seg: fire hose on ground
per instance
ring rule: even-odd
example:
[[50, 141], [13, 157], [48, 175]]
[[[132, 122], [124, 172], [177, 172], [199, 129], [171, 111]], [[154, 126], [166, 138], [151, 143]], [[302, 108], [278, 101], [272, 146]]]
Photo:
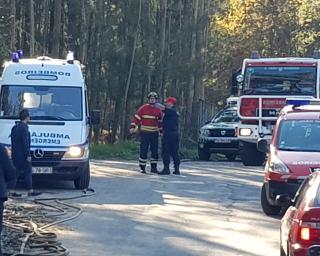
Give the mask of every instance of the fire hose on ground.
[[[31, 200], [17, 199], [18, 205], [8, 204], [6, 207], [4, 218], [4, 224], [7, 229], [16, 233], [16, 238], [19, 239], [20, 244], [15, 240], [16, 246], [20, 248], [15, 248], [14, 252], [8, 254], [4, 253], [4, 255], [23, 256], [49, 256], [53, 255], [58, 256], [70, 255], [68, 251], [58, 239], [56, 234], [46, 230], [49, 228], [74, 219], [80, 216], [82, 212], [82, 208], [65, 201], [88, 197], [95, 195], [95, 191], [92, 189], [87, 189], [80, 195], [65, 197], [52, 197], [35, 199]], [[12, 240], [8, 242], [12, 245]], [[66, 215], [69, 217], [61, 218]], [[69, 214], [72, 209], [72, 215]]]

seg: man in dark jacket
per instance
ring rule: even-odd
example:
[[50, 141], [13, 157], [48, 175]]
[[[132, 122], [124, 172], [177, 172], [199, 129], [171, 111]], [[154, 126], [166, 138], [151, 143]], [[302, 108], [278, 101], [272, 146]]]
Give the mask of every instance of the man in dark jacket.
[[162, 126], [163, 130], [162, 141], [162, 156], [164, 167], [164, 169], [158, 174], [163, 175], [167, 175], [171, 173], [169, 168], [170, 162], [170, 157], [174, 158], [173, 159], [174, 165], [174, 170], [173, 174], [180, 175], [179, 165], [180, 167], [180, 160], [178, 151], [179, 149], [179, 115], [174, 107], [176, 103], [176, 99], [174, 97], [170, 97], [165, 100], [165, 109], [163, 110], [164, 114]]
[[[23, 109], [19, 115], [20, 121], [12, 128], [11, 133], [12, 158], [15, 167], [17, 172], [15, 183], [14, 181], [10, 186], [10, 189], [15, 189], [17, 180], [20, 174], [23, 174], [26, 187], [28, 191], [28, 196], [36, 196], [42, 194], [33, 190], [32, 179], [32, 169], [31, 162], [30, 147], [31, 141], [29, 129], [27, 124], [31, 118], [27, 109]], [[19, 196], [18, 194], [14, 193], [12, 194]]]
[[7, 199], [7, 183], [14, 180], [15, 178], [15, 171], [13, 167], [5, 149], [1, 144], [0, 147], [0, 256], [2, 256], [1, 245], [2, 222], [3, 218], [4, 203]]

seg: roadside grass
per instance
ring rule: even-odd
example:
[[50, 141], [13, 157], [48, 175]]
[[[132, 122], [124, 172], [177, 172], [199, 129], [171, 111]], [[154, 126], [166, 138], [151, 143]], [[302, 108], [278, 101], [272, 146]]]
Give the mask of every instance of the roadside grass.
[[90, 156], [93, 160], [94, 159], [104, 160], [111, 159], [136, 160], [138, 158], [139, 154], [139, 146], [138, 142], [132, 141], [124, 141], [126, 142], [121, 142], [113, 144], [102, 144], [92, 145], [90, 151]]
[[[139, 159], [139, 142], [135, 141], [124, 141], [126, 142], [121, 142], [113, 144], [100, 144], [92, 145], [90, 149], [90, 158], [95, 159], [103, 160], [112, 159], [135, 160]], [[196, 160], [198, 159], [197, 148], [192, 145], [183, 145], [182, 143], [180, 150], [180, 155], [181, 159]], [[161, 150], [159, 147], [159, 157], [161, 157]]]

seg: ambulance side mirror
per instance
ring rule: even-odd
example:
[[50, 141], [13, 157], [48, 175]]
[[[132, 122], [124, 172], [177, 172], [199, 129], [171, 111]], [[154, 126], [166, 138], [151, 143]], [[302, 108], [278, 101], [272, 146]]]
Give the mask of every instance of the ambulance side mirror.
[[99, 110], [92, 110], [90, 113], [89, 121], [90, 125], [96, 125], [100, 124], [101, 120], [101, 111]]
[[269, 153], [270, 149], [269, 144], [268, 146], [268, 141], [264, 139], [259, 139], [257, 143], [257, 147], [258, 151], [265, 153]]

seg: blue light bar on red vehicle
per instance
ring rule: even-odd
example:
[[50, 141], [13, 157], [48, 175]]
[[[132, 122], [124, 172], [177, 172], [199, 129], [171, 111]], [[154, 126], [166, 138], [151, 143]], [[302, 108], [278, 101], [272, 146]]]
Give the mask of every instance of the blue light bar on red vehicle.
[[296, 107], [298, 106], [313, 105], [320, 105], [320, 100], [318, 99], [287, 99], [286, 102], [287, 105], [292, 105]]

